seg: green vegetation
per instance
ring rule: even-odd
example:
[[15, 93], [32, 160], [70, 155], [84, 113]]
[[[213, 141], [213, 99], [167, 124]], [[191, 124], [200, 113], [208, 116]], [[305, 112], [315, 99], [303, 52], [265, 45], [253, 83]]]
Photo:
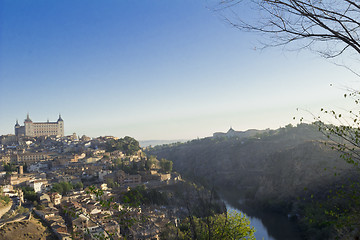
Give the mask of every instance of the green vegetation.
[[113, 160], [113, 164], [114, 162], [112, 169], [115, 170], [121, 170], [128, 174], [137, 174], [139, 170], [143, 170], [142, 164], [137, 162], [131, 161], [130, 160], [130, 159], [125, 158], [127, 159], [117, 159]]
[[191, 239], [217, 239], [221, 240], [243, 239], [254, 240], [255, 238], [254, 234], [255, 230], [254, 228], [250, 226], [250, 221], [246, 216], [241, 214], [234, 211], [228, 211], [227, 213], [219, 214], [214, 215], [202, 218], [192, 217], [187, 218], [183, 221], [181, 223], [178, 229], [177, 229], [170, 225], [168, 228], [163, 231], [161, 235], [161, 239], [182, 239], [186, 240]]
[[[275, 130], [268, 131], [249, 138], [227, 137], [200, 139], [181, 144], [174, 144], [154, 147], [147, 152], [161, 158], [171, 159], [174, 163], [174, 168], [184, 176], [208, 186], [214, 186], [220, 189], [226, 187], [238, 192], [238, 198], [245, 199], [257, 209], [261, 208], [280, 212], [285, 215], [290, 214], [298, 220], [305, 236], [309, 238], [316, 236], [324, 238], [336, 236], [344, 237], [359, 226], [360, 196], [356, 196], [360, 190], [359, 172], [351, 165], [339, 158], [339, 153], [335, 147], [331, 150], [329, 138], [318, 130], [318, 125], [302, 123], [296, 126], [288, 126]], [[338, 131], [346, 131], [340, 127]]]
[[76, 182], [73, 186], [74, 189], [77, 190], [82, 190], [84, 186], [82, 182], [80, 181], [78, 182]]
[[310, 236], [316, 239], [328, 239], [335, 236], [340, 239], [347, 239], [355, 233], [353, 231], [359, 227], [359, 222], [360, 186], [358, 183], [359, 178], [350, 178], [346, 180], [346, 184], [336, 184], [329, 186], [321, 192], [318, 192], [310, 195], [310, 197], [302, 199], [299, 203], [299, 206], [304, 217], [300, 219], [299, 223], [301, 228], [303, 229], [304, 235], [310, 238]]
[[107, 152], [112, 152], [118, 150], [123, 152], [124, 154], [129, 155], [134, 155], [140, 148], [139, 142], [133, 138], [126, 136], [126, 137], [116, 140], [112, 139], [107, 141], [105, 147]]
[[34, 207], [38, 210], [43, 210], [46, 208], [41, 204], [39, 204], [39, 203], [35, 201], [34, 203]]
[[145, 157], [140, 161], [136, 162], [132, 160], [131, 162], [129, 158], [119, 159], [114, 159], [113, 162], [112, 169], [121, 170], [128, 174], [136, 174], [140, 171], [146, 171], [152, 169], [159, 169], [163, 173], [171, 173], [173, 165], [173, 162], [165, 159], [157, 160], [155, 156], [151, 156], [149, 157]]
[[166, 193], [158, 191], [159, 190], [153, 189], [148, 189], [143, 185], [142, 185], [131, 189], [131, 190], [125, 193], [122, 197], [122, 201], [126, 203], [129, 203], [137, 205], [145, 204], [145, 205], [149, 204], [160, 205], [167, 205], [169, 202], [168, 198]]
[[[133, 208], [142, 205], [167, 205], [176, 204], [175, 202], [184, 204], [179, 196], [185, 197], [185, 201], [187, 201], [187, 205], [179, 205], [182, 206], [187, 206], [189, 214], [187, 218], [181, 219], [181, 224], [177, 227], [170, 223], [161, 231], [161, 239], [171, 240], [172, 239], [226, 239], [254, 239], [255, 228], [250, 227], [249, 219], [245, 216], [235, 212], [216, 213], [206, 200], [200, 198], [205, 197], [210, 197], [210, 204], [214, 199], [215, 195], [207, 190], [194, 184], [186, 183], [182, 183], [177, 186], [166, 186], [167, 190], [147, 189], [144, 185], [133, 188], [129, 191], [120, 195], [122, 210], [116, 215], [112, 216], [112, 219], [116, 219], [124, 229], [128, 228], [140, 221], [146, 221], [146, 216], [137, 218], [129, 214], [129, 207]], [[108, 209], [117, 209], [120, 207], [110, 199], [105, 199], [102, 197], [104, 192], [94, 187], [89, 187], [87, 191], [95, 195], [102, 206]], [[192, 211], [193, 207], [199, 209], [207, 208], [210, 212], [198, 211], [199, 214], [195, 214], [196, 211]], [[169, 199], [170, 192], [175, 192], [176, 196], [172, 202]], [[68, 212], [72, 210], [65, 210]]]
[[24, 195], [24, 199], [28, 199], [26, 200], [33, 202], [37, 200], [38, 198], [33, 188], [28, 186], [24, 186], [20, 188], [22, 189]]
[[69, 192], [74, 189], [73, 185], [69, 182], [61, 182], [59, 183], [54, 183], [52, 186], [52, 190], [53, 192], [57, 192], [61, 194], [61, 195], [65, 195]]
[[4, 171], [9, 172], [16, 172], [17, 170], [17, 166], [16, 166], [11, 163], [6, 164], [6, 163], [2, 166], [4, 167]]
[[[355, 231], [360, 229], [360, 178], [359, 174], [360, 152], [360, 125], [359, 112], [355, 111], [360, 103], [360, 92], [356, 90], [351, 90], [343, 96], [350, 99], [354, 106], [349, 110], [342, 110], [335, 112], [334, 110], [321, 108], [319, 115], [313, 115], [314, 124], [318, 129], [327, 139], [325, 143], [328, 147], [338, 152], [341, 159], [349, 165], [353, 170], [351, 174], [347, 174], [345, 178], [341, 172], [336, 172], [335, 175], [338, 183], [332, 186], [327, 194], [314, 198], [317, 200], [310, 204], [305, 204], [304, 210], [306, 221], [300, 222], [307, 227], [304, 229], [311, 232], [308, 234], [313, 234], [310, 230], [321, 229], [320, 234], [328, 233], [330, 229], [334, 236], [342, 239], [349, 238], [359, 238], [360, 234]], [[301, 117], [300, 121], [304, 121]]]
[[[302, 42], [298, 49], [309, 48], [314, 52], [318, 52], [323, 57], [330, 59], [341, 57], [340, 64], [359, 77], [358, 68], [354, 62], [360, 55], [359, 42], [358, 34], [360, 7], [358, 2], [348, 1], [281, 1], [252, 1], [250, 5], [261, 17], [261, 21], [253, 20], [247, 21], [236, 14], [245, 2], [229, 0], [220, 5], [222, 10], [231, 12], [233, 17], [226, 18], [235, 28], [249, 31], [262, 32], [269, 41], [265, 40], [266, 46], [283, 46], [297, 42]], [[358, 239], [360, 234], [353, 230], [360, 231], [359, 216], [360, 211], [359, 180], [353, 181], [335, 177], [331, 181], [327, 180], [321, 184], [326, 187], [331, 186], [333, 192], [320, 196], [312, 188], [311, 195], [311, 201], [307, 201], [304, 211], [311, 230], [322, 229], [329, 234], [329, 226], [336, 237], [340, 239]], [[349, 92], [343, 95], [356, 103], [347, 110], [329, 109], [320, 109], [321, 114], [312, 115], [318, 128], [327, 138], [326, 145], [330, 145], [333, 150], [337, 150], [345, 162], [351, 164], [355, 175], [359, 175], [360, 151], [360, 121], [358, 107], [360, 100], [360, 91], [349, 88]], [[354, 188], [343, 187], [345, 182], [350, 186], [358, 185]], [[326, 239], [329, 237], [319, 234], [318, 239]], [[343, 168], [333, 175], [344, 174]], [[317, 236], [313, 231], [308, 235]], [[333, 181], [338, 184], [332, 185]], [[323, 168], [329, 169], [327, 165]], [[348, 64], [344, 63], [349, 60]]]
[[148, 171], [149, 170], [154, 167], [155, 167], [158, 161], [155, 156], [151, 155], [151, 156], [147, 158], [145, 165], [145, 167]]
[[109, 188], [113, 188], [119, 185], [118, 184], [117, 182], [116, 184], [112, 178], [108, 178], [107, 180], [106, 178], [106, 183]]
[[27, 208], [21, 207], [23, 206], [18, 206], [16, 210], [15, 209], [15, 214], [22, 214], [30, 212], [29, 211], [29, 209]]
[[11, 200], [9, 196], [5, 196], [1, 195], [0, 197], [0, 201], [1, 205], [0, 206], [3, 205], [7, 205]]
[[270, 201], [277, 202], [286, 201], [290, 198], [296, 198], [307, 187], [315, 190], [325, 182], [332, 182], [336, 171], [346, 171], [351, 169], [346, 163], [339, 161], [338, 152], [324, 147], [323, 142], [328, 138], [319, 132], [316, 126], [307, 124], [300, 124], [295, 127], [288, 127], [269, 131], [250, 138], [231, 137], [227, 138], [207, 138], [196, 140], [181, 144], [158, 146], [148, 150], [147, 154], [155, 155], [159, 158], [171, 159], [175, 169], [185, 177], [200, 182], [204, 185], [220, 187], [226, 186], [234, 188], [247, 197], [249, 201]]
[[53, 183], [51, 191], [53, 192], [57, 192], [61, 194], [61, 195], [65, 195], [69, 192], [75, 189], [76, 190], [82, 190], [84, 186], [82, 182], [80, 181], [81, 182], [77, 182], [74, 184], [70, 182], [65, 182]]
[[160, 161], [160, 167], [162, 172], [165, 173], [171, 173], [173, 165], [173, 162], [169, 160], [167, 160], [163, 158]]

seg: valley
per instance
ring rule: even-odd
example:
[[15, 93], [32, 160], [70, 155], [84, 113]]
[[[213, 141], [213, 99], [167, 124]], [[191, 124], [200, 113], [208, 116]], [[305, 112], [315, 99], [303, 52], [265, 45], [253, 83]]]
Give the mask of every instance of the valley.
[[327, 138], [319, 132], [316, 126], [309, 124], [300, 124], [295, 127], [289, 126], [275, 130], [270, 130], [245, 137], [233, 136], [212, 137], [167, 145], [157, 146], [148, 150], [148, 154], [172, 160], [174, 164], [174, 168], [184, 176], [211, 188], [215, 187], [221, 191], [226, 189], [231, 192], [231, 197], [238, 200], [243, 199], [248, 212], [254, 212], [253, 209], [264, 211], [272, 211], [296, 220], [302, 229], [302, 236], [307, 239], [312, 235], [307, 232], [310, 225], [321, 232], [330, 230], [314, 227], [308, 223], [308, 217], [306, 210], [325, 200], [342, 185], [357, 182], [358, 173], [357, 168], [341, 159], [338, 152], [325, 145]]

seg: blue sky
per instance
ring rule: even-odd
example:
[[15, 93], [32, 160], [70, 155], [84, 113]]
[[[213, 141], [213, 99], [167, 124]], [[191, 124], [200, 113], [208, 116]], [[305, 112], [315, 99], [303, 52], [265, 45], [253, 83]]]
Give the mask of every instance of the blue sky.
[[68, 0], [57, 1], [37, 0], [0, 0], [0, 135], [12, 133], [16, 119], [22, 122], [28, 112], [33, 121], [55, 121], [60, 112], [65, 122], [65, 133], [91, 136], [110, 135], [121, 137], [128, 135], [140, 140], [157, 139], [189, 139], [208, 136], [217, 131], [227, 131], [230, 126], [237, 130], [275, 128], [297, 122], [291, 119], [300, 114], [295, 108], [305, 109], [314, 112], [325, 106], [343, 106], [343, 90], [328, 85], [349, 86], [356, 80], [353, 74], [307, 51], [289, 52], [280, 48], [257, 50], [262, 36], [252, 33], [244, 33], [231, 27], [216, 13], [211, 10], [215, 1], [167, 0], [122, 1]]

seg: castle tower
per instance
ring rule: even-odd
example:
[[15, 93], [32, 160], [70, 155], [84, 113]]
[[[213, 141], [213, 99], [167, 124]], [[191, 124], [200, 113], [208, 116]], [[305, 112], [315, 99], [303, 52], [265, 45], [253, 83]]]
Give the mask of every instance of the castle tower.
[[27, 115], [27, 117], [24, 122], [25, 131], [25, 135], [28, 136], [32, 136], [34, 135], [33, 130], [33, 123], [29, 116], [29, 112]]
[[64, 136], [64, 122], [62, 118], [61, 119], [61, 114], [59, 114], [59, 117], [57, 121], [58, 127], [58, 135], [63, 136]]
[[15, 129], [15, 135], [18, 136], [19, 134], [19, 130], [20, 126], [18, 122], [18, 120], [16, 120], [16, 123], [14, 127]]

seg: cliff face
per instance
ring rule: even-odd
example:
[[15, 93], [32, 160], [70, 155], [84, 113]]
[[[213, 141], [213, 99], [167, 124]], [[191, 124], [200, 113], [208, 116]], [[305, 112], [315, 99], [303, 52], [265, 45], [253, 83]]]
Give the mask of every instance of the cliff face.
[[316, 189], [340, 179], [335, 174], [351, 171], [353, 167], [339, 158], [339, 153], [328, 148], [323, 142], [325, 138], [314, 126], [303, 124], [296, 127], [289, 127], [271, 131], [249, 138], [210, 138], [195, 140], [182, 144], [165, 145], [151, 149], [148, 153], [174, 161], [174, 168], [182, 174], [193, 177], [219, 187], [230, 187], [248, 199], [262, 201], [282, 200], [296, 197], [303, 193], [305, 188]]

